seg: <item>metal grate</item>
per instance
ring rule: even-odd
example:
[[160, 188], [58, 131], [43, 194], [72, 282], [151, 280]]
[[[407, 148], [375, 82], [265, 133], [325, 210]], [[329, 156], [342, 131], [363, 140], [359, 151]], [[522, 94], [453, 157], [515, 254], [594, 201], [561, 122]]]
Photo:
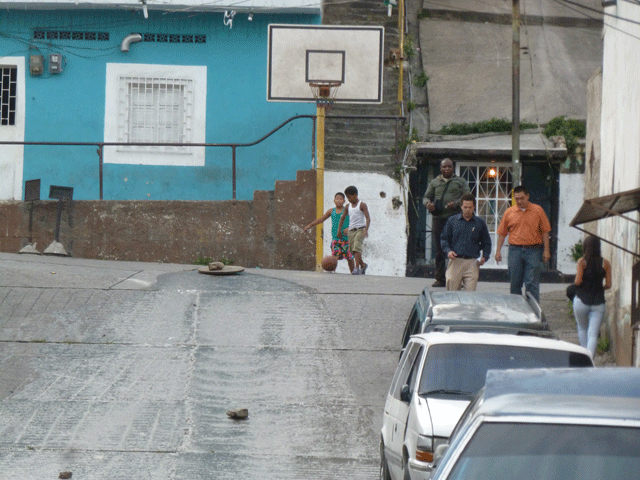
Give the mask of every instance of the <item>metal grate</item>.
[[493, 246], [497, 241], [497, 229], [504, 213], [511, 205], [511, 191], [512, 187], [511, 164], [494, 162], [483, 164], [458, 162], [459, 175], [467, 180], [472, 193], [476, 196], [476, 214], [485, 220], [492, 238]]
[[125, 76], [119, 78], [119, 96], [120, 100], [119, 111], [120, 120], [119, 125], [119, 141], [134, 143], [188, 143], [192, 138], [194, 102], [193, 80], [182, 78], [157, 78]]
[[194, 34], [176, 34], [154, 33], [146, 33], [142, 35], [145, 42], [155, 42], [182, 43], [191, 43], [202, 44], [206, 43], [206, 35]]
[[33, 31], [33, 39], [55, 39], [66, 40], [105, 41], [109, 41], [109, 32], [97, 32], [75, 31], [62, 31], [38, 29]]
[[17, 66], [0, 66], [0, 125], [4, 126], [15, 125], [16, 117], [17, 81]]

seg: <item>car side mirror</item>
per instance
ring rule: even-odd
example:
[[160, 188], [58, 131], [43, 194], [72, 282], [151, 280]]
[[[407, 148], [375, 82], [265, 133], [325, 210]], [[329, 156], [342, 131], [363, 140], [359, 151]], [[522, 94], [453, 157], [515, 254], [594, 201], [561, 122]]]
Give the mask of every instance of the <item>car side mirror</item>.
[[402, 387], [400, 394], [400, 400], [404, 402], [409, 403], [410, 401], [410, 393], [409, 386], [410, 385], [406, 384]]
[[436, 467], [449, 449], [449, 444], [441, 444], [436, 447], [434, 454], [434, 458], [432, 464], [433, 467]]

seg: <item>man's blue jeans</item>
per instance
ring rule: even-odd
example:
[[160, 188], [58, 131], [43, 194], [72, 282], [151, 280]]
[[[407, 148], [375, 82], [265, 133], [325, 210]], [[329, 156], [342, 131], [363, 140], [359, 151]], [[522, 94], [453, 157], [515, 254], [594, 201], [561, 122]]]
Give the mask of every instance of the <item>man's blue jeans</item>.
[[521, 295], [523, 283], [526, 291], [531, 293], [535, 299], [539, 301], [539, 288], [541, 273], [541, 267], [543, 247], [525, 248], [521, 246], [510, 245], [509, 249], [508, 264], [508, 268], [510, 280], [510, 293]]

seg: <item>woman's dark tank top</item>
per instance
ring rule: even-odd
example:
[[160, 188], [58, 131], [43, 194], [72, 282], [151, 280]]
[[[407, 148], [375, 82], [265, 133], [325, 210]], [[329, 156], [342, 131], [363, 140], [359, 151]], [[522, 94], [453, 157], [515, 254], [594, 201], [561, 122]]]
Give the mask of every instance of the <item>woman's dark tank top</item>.
[[578, 286], [576, 296], [586, 305], [600, 305], [605, 303], [604, 290], [603, 281], [606, 275], [603, 265], [603, 261], [602, 258], [595, 258], [584, 268], [582, 284]]

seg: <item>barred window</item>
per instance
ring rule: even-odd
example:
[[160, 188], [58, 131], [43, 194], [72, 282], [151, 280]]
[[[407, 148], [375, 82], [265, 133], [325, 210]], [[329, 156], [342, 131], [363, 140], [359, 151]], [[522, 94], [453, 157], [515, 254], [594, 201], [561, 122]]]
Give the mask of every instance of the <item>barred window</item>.
[[17, 66], [0, 66], [0, 125], [15, 125], [16, 119], [17, 80]]
[[105, 102], [107, 107], [105, 117], [105, 141], [129, 144], [105, 147], [104, 162], [126, 164], [188, 166], [205, 166], [205, 147], [177, 146], [165, 146], [157, 144], [200, 144], [206, 141], [206, 88], [207, 70], [204, 66], [107, 63]]
[[189, 79], [169, 78], [152, 78], [121, 76], [120, 81], [120, 114], [123, 121], [120, 125], [119, 132], [119, 141], [134, 143], [189, 143], [192, 138], [192, 126], [190, 120], [193, 116], [193, 81]]

